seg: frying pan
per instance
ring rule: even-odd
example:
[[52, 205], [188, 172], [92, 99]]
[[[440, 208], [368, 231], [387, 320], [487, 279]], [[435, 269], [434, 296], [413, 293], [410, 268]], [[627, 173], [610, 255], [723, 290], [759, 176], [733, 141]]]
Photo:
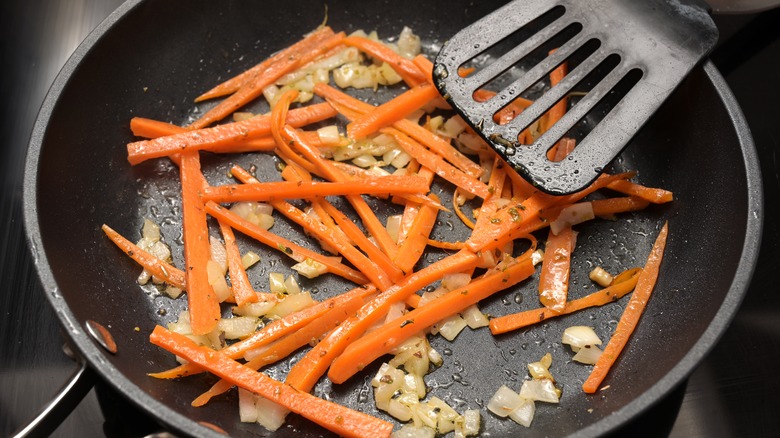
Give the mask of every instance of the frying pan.
[[[293, 0], [278, 5], [249, 1], [150, 0], [125, 3], [90, 35], [63, 68], [44, 103], [33, 132], [25, 172], [24, 212], [27, 234], [43, 287], [77, 352], [102, 379], [175, 433], [202, 436], [220, 436], [200, 422], [213, 423], [235, 437], [267, 434], [257, 425], [239, 423], [234, 392], [197, 410], [189, 403], [214, 380], [204, 375], [177, 382], [158, 381], [145, 374], [175, 365], [171, 355], [149, 344], [148, 335], [154, 326], [175, 321], [185, 301], [168, 299], [151, 287], [140, 287], [135, 281], [140, 269], [120, 253], [99, 231], [104, 222], [134, 240], [145, 216], [160, 222], [164, 238], [172, 247], [175, 265], [182, 265], [177, 170], [164, 159], [129, 167], [124, 145], [133, 139], [127, 124], [132, 116], [145, 116], [184, 124], [208, 107], [191, 104], [197, 94], [290, 43], [322, 22], [324, 3]], [[553, 358], [552, 371], [564, 393], [559, 405], [540, 405], [530, 430], [482, 411], [483, 431], [495, 436], [596, 436], [615, 430], [648, 408], [682, 382], [725, 330], [747, 287], [758, 252], [762, 218], [760, 178], [753, 142], [736, 102], [716, 69], [708, 62], [694, 71], [612, 167], [614, 171], [637, 170], [642, 183], [673, 190], [676, 200], [621, 219], [583, 224], [574, 259], [572, 295], [594, 291], [586, 277], [591, 265], [598, 264], [613, 272], [642, 264], [662, 221], [669, 220], [670, 237], [659, 283], [638, 328], [607, 381], [611, 388], [587, 397], [579, 389], [590, 368], [571, 362], [571, 353], [559, 343], [564, 327], [588, 324], [607, 340], [625, 302], [552, 320], [538, 327], [494, 338], [486, 330], [464, 331], [453, 344], [434, 336], [431, 344], [444, 355], [444, 364], [427, 377], [434, 394], [460, 410], [484, 406], [501, 383], [517, 389], [526, 374], [525, 365], [551, 351]], [[411, 26], [433, 50], [448, 36], [497, 7], [499, 2], [450, 1], [445, 4], [397, 0], [373, 3], [328, 1], [328, 23], [336, 30], [377, 29], [381, 36], [397, 35], [403, 26]], [[373, 407], [368, 381], [380, 364], [336, 387], [324, 379], [314, 390], [316, 394], [387, 419]], [[254, 155], [220, 156], [202, 154], [205, 175], [212, 184], [226, 183], [229, 164], [256, 165], [259, 176], [276, 173], [272, 158]], [[533, 280], [482, 303], [483, 312], [499, 315], [535, 307]], [[261, 252], [264, 264], [250, 274], [257, 288], [262, 288], [270, 271], [289, 272], [289, 263], [246, 239], [241, 248]], [[327, 435], [325, 431], [293, 415], [274, 436]], [[322, 300], [349, 287], [337, 279], [330, 276], [302, 284]], [[90, 319], [107, 328], [118, 345], [116, 354], [107, 353], [85, 330]], [[451, 241], [461, 236], [455, 216], [442, 215], [433, 235]], [[277, 232], [315, 248], [281, 218], [274, 227]], [[289, 362], [266, 370], [270, 375], [283, 378]], [[375, 103], [388, 96], [367, 91], [358, 96]], [[379, 215], [393, 214], [392, 207], [376, 202]], [[445, 198], [452, 188], [444, 185], [436, 187]]]

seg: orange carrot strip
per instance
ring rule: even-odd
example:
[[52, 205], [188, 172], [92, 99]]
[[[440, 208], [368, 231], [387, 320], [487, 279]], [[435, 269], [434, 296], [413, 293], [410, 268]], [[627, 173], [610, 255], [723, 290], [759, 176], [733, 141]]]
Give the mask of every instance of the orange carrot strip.
[[[244, 146], [247, 141], [255, 138], [271, 135], [271, 117], [268, 115], [251, 118], [240, 122], [228, 123], [210, 128], [184, 132], [148, 140], [136, 141], [127, 145], [129, 163], [135, 165], [149, 159], [167, 156], [188, 150], [209, 150], [213, 152]], [[295, 127], [300, 127], [333, 117], [337, 114], [330, 104], [322, 103], [291, 110], [288, 114], [287, 123]]]
[[335, 182], [304, 181], [294, 182], [263, 182], [258, 184], [244, 185], [227, 185], [215, 187], [211, 187], [204, 191], [202, 199], [206, 202], [210, 200], [219, 203], [226, 203], [246, 201], [262, 202], [283, 199], [310, 199], [316, 197], [368, 194], [377, 195], [400, 193], [409, 194], [428, 192], [428, 185], [424, 178], [413, 176], [395, 176], [389, 175], [382, 177]]
[[220, 352], [198, 345], [186, 336], [171, 332], [160, 326], [156, 326], [150, 338], [152, 343], [204, 368], [221, 378], [227, 380], [236, 385], [260, 395], [342, 436], [363, 437], [389, 436], [393, 428], [392, 424], [365, 414], [294, 389], [288, 385], [277, 381], [262, 373], [257, 372], [229, 358]]
[[169, 284], [178, 288], [185, 289], [185, 276], [184, 272], [150, 254], [128, 240], [107, 225], [103, 224], [102, 229], [109, 239], [125, 253], [150, 273]]
[[189, 126], [190, 129], [200, 129], [220, 120], [244, 106], [262, 94], [263, 90], [281, 77], [327, 52], [333, 47], [341, 43], [344, 38], [343, 32], [328, 37], [309, 49], [281, 58], [267, 67], [263, 72], [245, 83], [234, 93], [209, 110]]
[[239, 249], [232, 229], [229, 225], [219, 222], [220, 228], [225, 243], [226, 255], [232, 290], [236, 304], [240, 306], [249, 303], [258, 302], [258, 295], [254, 290], [243, 266]]
[[[247, 338], [232, 344], [220, 351], [231, 358], [236, 359], [243, 357], [247, 351], [260, 348], [299, 330], [313, 321], [322, 317], [335, 307], [341, 306], [348, 301], [356, 299], [363, 300], [376, 292], [376, 288], [371, 285], [365, 285], [328, 299], [314, 305], [288, 315], [282, 318], [271, 322], [260, 330], [255, 332]], [[203, 369], [193, 364], [185, 364], [166, 371], [150, 374], [150, 376], [161, 379], [172, 379], [202, 373]]]
[[359, 139], [367, 136], [406, 117], [413, 112], [421, 108], [431, 100], [438, 97], [438, 92], [434, 86], [426, 82], [414, 87], [377, 107], [373, 110], [364, 114], [347, 125], [347, 132], [349, 137], [353, 139]]
[[435, 85], [433, 79], [432, 75], [433, 71], [433, 64], [424, 54], [419, 54], [413, 58], [412, 61], [415, 65], [421, 72], [425, 74], [427, 80], [430, 84]]
[[[545, 132], [562, 118], [566, 114], [568, 103], [568, 97], [565, 96], [551, 107], [546, 116], [541, 119], [540, 126], [541, 132]], [[550, 82], [552, 88], [562, 81], [568, 72], [568, 64], [565, 62], [550, 72]], [[559, 161], [565, 157], [564, 155], [559, 159], [555, 159], [561, 154], [558, 150], [561, 142], [557, 142], [547, 153], [548, 160]], [[555, 49], [549, 53], [554, 53]]]
[[300, 246], [269, 231], [256, 226], [250, 222], [243, 219], [235, 214], [213, 202], [206, 202], [206, 211], [217, 219], [225, 222], [236, 230], [261, 242], [270, 247], [280, 251], [297, 262], [302, 262], [308, 257], [326, 266], [329, 272], [358, 284], [365, 284], [368, 280], [363, 274], [336, 261], [332, 257], [328, 257]]
[[641, 268], [635, 268], [625, 272], [625, 280], [614, 283], [606, 288], [575, 300], [568, 301], [561, 312], [556, 312], [546, 307], [529, 310], [491, 319], [490, 324], [491, 333], [495, 335], [504, 333], [526, 327], [557, 316], [573, 313], [586, 308], [602, 306], [616, 301], [633, 290], [636, 284]]
[[610, 183], [607, 187], [618, 192], [644, 199], [651, 203], [658, 204], [667, 203], [673, 201], [673, 193], [670, 191], [658, 188], [651, 188], [626, 180], [621, 180]]
[[193, 334], [202, 335], [209, 333], [215, 328], [221, 316], [219, 302], [215, 293], [209, 283], [206, 267], [207, 263], [210, 258], [210, 249], [208, 233], [207, 217], [203, 204], [199, 198], [202, 178], [198, 151], [181, 153], [181, 163], [180, 168], [182, 191], [182, 216], [186, 283], [187, 287], [188, 306]]
[[550, 230], [545, 249], [538, 289], [540, 301], [544, 306], [555, 312], [560, 312], [564, 309], [567, 299], [571, 257], [575, 245], [577, 233], [572, 230], [571, 226], [566, 226], [556, 235]]
[[[399, 248], [398, 254], [394, 261], [397, 266], [407, 273], [412, 272], [414, 267], [422, 255], [428, 242], [428, 238], [435, 224], [437, 218], [438, 210], [427, 206], [421, 206], [411, 227], [403, 243]], [[433, 193], [430, 196], [438, 198]]]
[[465, 173], [446, 162], [441, 156], [427, 150], [415, 140], [398, 130], [393, 128], [383, 128], [382, 132], [392, 135], [401, 147], [424, 166], [432, 170], [439, 176], [468, 192], [480, 197], [484, 199], [489, 193], [486, 185], [475, 178]]
[[[165, 136], [189, 132], [188, 129], [164, 122], [138, 117], [134, 117], [129, 124], [135, 136], [152, 139]], [[225, 146], [213, 148], [217, 150], [207, 147], [202, 150], [224, 153], [237, 153], [259, 151], [271, 151], [276, 147], [276, 143], [272, 137], [261, 137], [252, 139], [229, 147]]]
[[286, 139], [282, 137], [282, 134], [290, 105], [299, 94], [298, 90], [294, 89], [290, 89], [282, 94], [277, 100], [273, 108], [271, 115], [271, 133], [277, 143], [277, 146], [282, 156], [295, 163], [309, 172], [314, 172], [315, 168], [313, 164], [294, 152], [287, 143]]
[[287, 376], [286, 382], [302, 391], [310, 391], [325, 372], [335, 358], [339, 356], [350, 343], [358, 338], [380, 318], [386, 314], [392, 304], [406, 299], [420, 289], [438, 280], [448, 273], [461, 272], [471, 269], [477, 265], [479, 258], [468, 250], [462, 250], [455, 254], [434, 263], [404, 278], [402, 282], [382, 293], [362, 307], [355, 316], [349, 318], [311, 350], [293, 366]]
[[[479, 177], [483, 171], [481, 167], [452, 146], [448, 141], [432, 133], [423, 127], [409, 120], [404, 119], [396, 121], [393, 126], [413, 138], [457, 167], [464, 172], [475, 177]], [[359, 100], [329, 85], [322, 83], [317, 83], [314, 89], [315, 94], [325, 99], [333, 105], [341, 112], [348, 108], [356, 113], [353, 117], [372, 111], [375, 107]]]
[[273, 64], [291, 56], [295, 56], [303, 50], [308, 50], [310, 46], [327, 38], [335, 34], [330, 27], [325, 26], [307, 34], [304, 38], [292, 45], [268, 58], [262, 62], [232, 78], [220, 84], [196, 98], [194, 102], [198, 102], [230, 94], [240, 89], [244, 84], [261, 74]]
[[453, 250], [457, 251], [462, 249], [466, 246], [464, 242], [447, 242], [430, 239], [428, 239], [428, 245], [436, 248], [449, 250]]
[[373, 57], [386, 63], [397, 72], [410, 87], [415, 86], [427, 80], [425, 74], [419, 70], [415, 64], [410, 60], [404, 58], [382, 43], [365, 38], [356, 36], [351, 36], [344, 39], [342, 43], [355, 47]]
[[427, 303], [361, 337], [347, 347], [341, 355], [333, 362], [328, 373], [330, 380], [335, 383], [342, 383], [381, 356], [387, 353], [410, 337], [438, 322], [457, 313], [499, 291], [512, 286], [530, 277], [535, 272], [530, 258], [525, 258], [511, 265], [488, 274]]
[[[256, 371], [265, 366], [279, 361], [287, 357], [295, 351], [317, 339], [332, 330], [361, 307], [363, 303], [362, 297], [355, 296], [351, 299], [332, 306], [326, 313], [297, 330], [278, 340], [268, 345], [244, 365]], [[232, 388], [233, 384], [226, 380], [220, 380], [204, 393], [199, 396], [192, 402], [192, 406], [197, 407], [203, 406], [213, 397], [221, 394]]]
[[668, 232], [668, 223], [664, 223], [654, 244], [644, 268], [639, 276], [636, 286], [610, 340], [596, 363], [589, 376], [583, 384], [583, 391], [590, 394], [595, 393], [602, 382], [624, 348], [637, 325], [656, 284], [665, 249]]
[[562, 160], [572, 152], [576, 146], [576, 140], [568, 137], [564, 137], [555, 144], [553, 149], [555, 153], [551, 161], [557, 162]]
[[[344, 162], [332, 161], [331, 164], [337, 169], [343, 173], [347, 179], [365, 178], [366, 179], [380, 178], [383, 176], [379, 176], [367, 170]], [[401, 204], [409, 202], [417, 204], [428, 205], [442, 211], [449, 211], [446, 207], [427, 196], [416, 194], [400, 194], [393, 196], [392, 201]], [[382, 195], [378, 195], [377, 198], [382, 198]]]
[[[364, 199], [358, 195], [349, 195], [345, 197], [353, 207], [368, 231], [375, 239], [380, 249], [392, 259], [397, 253], [398, 247], [392, 239], [384, 226]], [[345, 181], [349, 179], [328, 160], [322, 158], [319, 151], [306, 142], [297, 132], [287, 127], [285, 130], [286, 136], [307, 159], [317, 166], [324, 177], [332, 181]]]
[[591, 201], [592, 208], [595, 216], [600, 217], [609, 217], [617, 213], [621, 213], [641, 210], [645, 208], [649, 205], [649, 201], [633, 196], [629, 196], [627, 197], [623, 197], [600, 199]]

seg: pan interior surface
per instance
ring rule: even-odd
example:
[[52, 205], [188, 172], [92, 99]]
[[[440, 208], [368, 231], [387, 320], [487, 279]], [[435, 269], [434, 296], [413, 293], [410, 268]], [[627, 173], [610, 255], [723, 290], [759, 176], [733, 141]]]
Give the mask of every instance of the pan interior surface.
[[[61, 319], [83, 354], [107, 381], [172, 429], [189, 434], [212, 434], [196, 422], [214, 423], [233, 436], [265, 435], [261, 426], [239, 423], [235, 390], [198, 410], [189, 403], [215, 380], [204, 375], [177, 382], [154, 380], [146, 375], [175, 365], [172, 356], [147, 342], [154, 325], [174, 322], [186, 299], [171, 300], [152, 288], [135, 283], [140, 269], [113, 246], [99, 230], [106, 223], [134, 241], [146, 216], [160, 224], [177, 266], [182, 266], [178, 169], [167, 160], [153, 160], [132, 168], [127, 162], [125, 145], [134, 139], [127, 125], [134, 115], [185, 125], [211, 104], [193, 105], [195, 96], [293, 42], [323, 22], [325, 4], [295, 0], [276, 5], [247, 1], [154, 0], [128, 3], [93, 35], [69, 62], [46, 101], [33, 141], [27, 170], [37, 184], [26, 202], [28, 230], [39, 254], [40, 274]], [[722, 82], [713, 67], [696, 69], [614, 164], [613, 171], [637, 170], [640, 183], [673, 190], [676, 200], [617, 220], [582, 224], [573, 266], [572, 294], [583, 295], [597, 290], [586, 277], [593, 264], [614, 272], [643, 264], [662, 222], [669, 220], [670, 238], [658, 285], [634, 336], [605, 383], [611, 388], [588, 397], [579, 388], [591, 368], [571, 361], [572, 352], [560, 343], [562, 331], [572, 325], [592, 325], [603, 340], [609, 338], [626, 302], [555, 319], [530, 329], [493, 338], [487, 329], [465, 330], [454, 343], [434, 337], [432, 346], [444, 354], [444, 364], [427, 377], [433, 395], [444, 399], [459, 411], [483, 407], [502, 383], [517, 390], [527, 374], [526, 365], [549, 352], [553, 355], [552, 371], [564, 392], [559, 405], [537, 405], [537, 414], [530, 430], [482, 411], [483, 431], [492, 435], [559, 436], [581, 433], [595, 435], [622, 424], [680, 383], [722, 332], [743, 295], [757, 250], [746, 248], [746, 237], [759, 233], [756, 206], [761, 196], [747, 168], [756, 168], [749, 134], [735, 126], [734, 102], [724, 102]], [[337, 31], [376, 30], [383, 39], [398, 34], [405, 25], [411, 27], [429, 49], [437, 49], [446, 38], [497, 7], [499, 3], [457, 1], [444, 8], [434, 3], [401, 0], [364, 4], [358, 1], [328, 1], [327, 23]], [[379, 361], [341, 386], [322, 381], [313, 392], [362, 411], [389, 418], [374, 408], [369, 380], [379, 367]], [[212, 184], [227, 184], [230, 164], [256, 165], [258, 176], [279, 173], [271, 156], [250, 154], [222, 156], [203, 153], [204, 174]], [[482, 311], [496, 316], [537, 307], [533, 279], [482, 303]], [[245, 238], [241, 246], [262, 253], [262, 266], [250, 275], [257, 289], [264, 289], [270, 271], [289, 273], [290, 263]], [[119, 346], [117, 355], [105, 355], [84, 335], [84, 321], [92, 319], [109, 328]], [[331, 276], [301, 284], [321, 300], [352, 287]], [[274, 436], [327, 435], [327, 431], [293, 415]], [[464, 235], [454, 214], [442, 214], [433, 237], [454, 242]], [[274, 230], [299, 242], [306, 241], [291, 224], [279, 219]], [[388, 96], [370, 91], [358, 95], [375, 104]], [[290, 366], [286, 362], [267, 371], [282, 379]], [[452, 188], [443, 184], [436, 188], [446, 202], [451, 196]], [[375, 203], [382, 216], [396, 213], [389, 204]]]

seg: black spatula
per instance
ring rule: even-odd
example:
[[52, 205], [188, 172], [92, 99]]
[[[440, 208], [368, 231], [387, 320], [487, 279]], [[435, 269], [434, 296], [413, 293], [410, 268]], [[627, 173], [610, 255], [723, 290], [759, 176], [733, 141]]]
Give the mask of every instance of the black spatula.
[[[717, 41], [718, 32], [703, 3], [696, 1], [664, 0], [515, 0], [462, 30], [445, 43], [435, 61], [434, 79], [441, 93], [475, 130], [522, 176], [543, 191], [553, 194], [567, 194], [577, 191], [591, 183], [620, 152], [696, 64], [704, 58]], [[570, 71], [561, 82], [545, 91], [514, 119], [504, 125], [494, 121], [494, 115], [516, 98], [544, 80], [552, 70], [565, 62], [569, 63]], [[519, 144], [518, 135], [539, 120], [554, 104], [581, 86], [588, 89], [560, 120], [528, 145]], [[538, 55], [544, 49], [543, 59], [499, 86], [494, 97], [482, 103], [474, 99], [474, 93], [517, 65]], [[561, 161], [548, 160], [548, 150], [577, 126], [587, 126], [580, 130], [576, 148]], [[488, 58], [482, 67], [465, 76], [458, 71], [461, 67], [487, 56], [485, 51], [503, 47], [505, 52]], [[599, 112], [598, 121], [588, 123]], [[552, 44], [555, 50], [546, 49]]]

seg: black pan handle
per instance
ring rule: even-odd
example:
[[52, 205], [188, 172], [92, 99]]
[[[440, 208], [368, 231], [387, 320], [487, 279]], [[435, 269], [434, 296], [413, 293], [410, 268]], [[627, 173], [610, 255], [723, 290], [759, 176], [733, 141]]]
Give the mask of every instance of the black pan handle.
[[95, 373], [87, 365], [83, 360], [74, 372], [50, 402], [46, 404], [38, 414], [22, 429], [14, 433], [13, 438], [42, 437], [47, 437], [56, 429], [93, 387], [97, 377]]

